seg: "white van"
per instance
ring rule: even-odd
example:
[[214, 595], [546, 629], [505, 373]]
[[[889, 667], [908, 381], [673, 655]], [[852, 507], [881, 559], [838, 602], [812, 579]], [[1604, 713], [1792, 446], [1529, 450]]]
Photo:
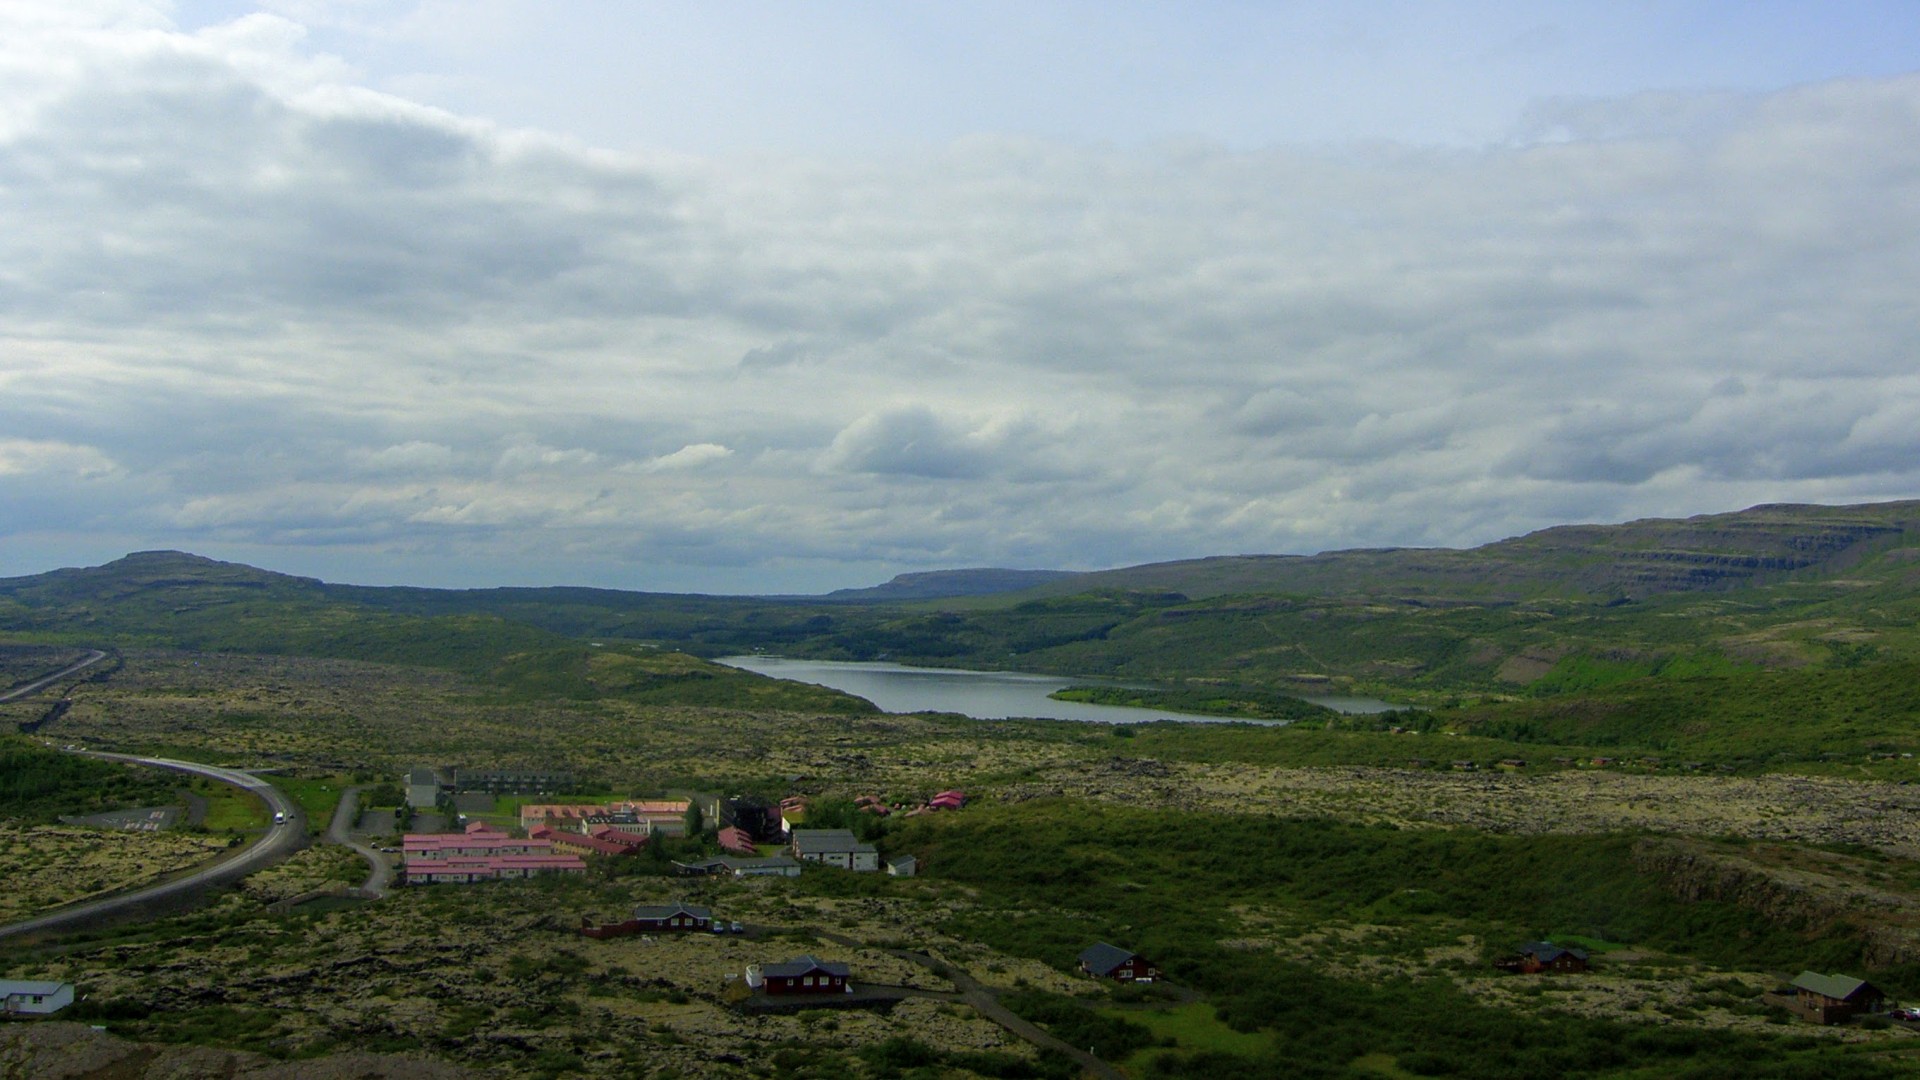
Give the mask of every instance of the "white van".
[[273, 817], [273, 824], [280, 825], [286, 823], [286, 816], [284, 812], [276, 811]]

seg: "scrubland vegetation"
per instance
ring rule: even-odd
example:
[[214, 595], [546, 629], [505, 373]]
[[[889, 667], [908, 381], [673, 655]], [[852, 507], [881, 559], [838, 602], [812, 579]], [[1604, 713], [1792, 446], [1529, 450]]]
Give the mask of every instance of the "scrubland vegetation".
[[[89, 646], [118, 648], [123, 666], [78, 686], [42, 738], [275, 769], [318, 827], [355, 777], [383, 788], [414, 764], [573, 769], [583, 790], [639, 794], [672, 788], [813, 798], [820, 821], [856, 825], [888, 854], [918, 857], [913, 880], [812, 869], [798, 879], [675, 879], [665, 856], [708, 854], [710, 842], [680, 841], [574, 879], [406, 889], [376, 903], [297, 899], [354, 879], [357, 856], [319, 846], [182, 917], [35, 942], [8, 955], [7, 975], [74, 979], [89, 996], [77, 1015], [131, 1037], [303, 1057], [355, 1048], [412, 1052], [506, 1076], [1074, 1077], [1077, 1064], [1016, 1038], [965, 1002], [963, 976], [1018, 1013], [1136, 1076], [1879, 1077], [1920, 1072], [1920, 1036], [1887, 1021], [1818, 1029], [1762, 1005], [1759, 995], [1805, 969], [1867, 977], [1899, 999], [1920, 994], [1920, 757], [1920, 544], [1900, 508], [1775, 508], [1748, 517], [1540, 534], [1476, 552], [1218, 561], [1054, 581], [1025, 594], [877, 605], [644, 597], [587, 590], [430, 591], [340, 588], [177, 555], [0, 583], [0, 628], [35, 643], [19, 671]], [[1125, 677], [1155, 688], [1118, 692], [1139, 703], [1293, 723], [1081, 725], [881, 714], [859, 699], [711, 665], [697, 656], [760, 647], [819, 657], [873, 657]], [[10, 739], [0, 746], [0, 815], [25, 824], [82, 809], [176, 800], [177, 784]], [[724, 976], [804, 952], [854, 964], [854, 983], [902, 988], [891, 1009], [740, 1013]], [[588, 941], [574, 927], [669, 898], [704, 903], [753, 925], [753, 935]], [[1167, 972], [1163, 985], [1122, 988], [1073, 973], [1077, 952], [1098, 939], [1142, 952]], [[1526, 939], [1588, 947], [1596, 970], [1576, 977], [1500, 975], [1491, 961]], [[1378, 716], [1335, 716], [1288, 696], [1301, 689], [1369, 691], [1414, 705]], [[860, 794], [911, 804], [952, 786], [972, 796], [967, 810], [879, 821], [852, 809]], [[257, 808], [207, 789], [205, 835], [161, 834], [192, 847], [259, 824]], [[0, 838], [16, 872], [44, 872], [52, 845], [13, 841], [47, 825], [18, 825]], [[43, 720], [45, 702], [4, 705], [0, 720]], [[78, 829], [74, 850], [132, 842]]]

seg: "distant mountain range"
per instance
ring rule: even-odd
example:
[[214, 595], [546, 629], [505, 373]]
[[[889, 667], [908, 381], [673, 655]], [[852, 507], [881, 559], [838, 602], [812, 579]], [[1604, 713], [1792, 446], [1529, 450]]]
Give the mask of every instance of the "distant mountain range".
[[[1912, 542], [1920, 529], [1920, 500], [1842, 506], [1770, 504], [1724, 514], [1555, 527], [1469, 549], [1425, 548], [1352, 549], [1311, 555], [1235, 555], [1166, 562], [1094, 572], [981, 568], [905, 573], [881, 585], [837, 590], [822, 596], [702, 597], [698, 599], [856, 603], [899, 603], [1020, 593], [1053, 597], [1107, 589], [1177, 593], [1192, 600], [1228, 594], [1377, 595], [1520, 599], [1545, 595], [1632, 599], [1666, 593], [1729, 588], [1812, 570], [1840, 568], [1871, 553]], [[174, 551], [144, 551], [107, 564], [0, 580], [0, 597], [111, 597], [125, 592], [191, 585], [292, 589], [402, 608], [435, 597], [509, 602], [537, 597], [563, 603], [620, 606], [636, 598], [695, 597], [579, 587], [521, 587], [461, 590], [337, 585]]]

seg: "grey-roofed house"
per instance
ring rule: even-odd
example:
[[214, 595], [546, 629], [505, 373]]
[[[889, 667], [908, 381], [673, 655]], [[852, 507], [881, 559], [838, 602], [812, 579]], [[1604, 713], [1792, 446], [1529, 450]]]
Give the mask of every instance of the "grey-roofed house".
[[441, 793], [448, 785], [439, 770], [429, 766], [416, 766], [406, 775], [406, 801], [410, 808], [431, 810], [435, 808]]
[[791, 834], [793, 856], [804, 861], [813, 861], [857, 871], [876, 871], [880, 868], [878, 851], [873, 845], [861, 842], [848, 829], [793, 829]]
[[1101, 941], [1079, 953], [1079, 965], [1082, 972], [1096, 978], [1106, 978], [1124, 982], [1150, 982], [1160, 977], [1161, 971], [1145, 959], [1132, 952]]
[[760, 876], [798, 877], [802, 870], [801, 864], [790, 857], [779, 855], [766, 857], [741, 857], [721, 856], [690, 863], [676, 862], [676, 866], [683, 875], [729, 875], [737, 877]]
[[49, 1015], [72, 1004], [74, 999], [74, 986], [70, 982], [0, 979], [0, 999], [5, 1015], [16, 1016]]
[[913, 877], [917, 872], [917, 859], [911, 855], [902, 855], [887, 861], [886, 866], [887, 873], [892, 876], [901, 877]]
[[1786, 989], [1763, 995], [1763, 1001], [1769, 1004], [1780, 1005], [1805, 1018], [1824, 1025], [1844, 1022], [1855, 1015], [1877, 1011], [1886, 1002], [1884, 993], [1866, 981], [1842, 975], [1824, 975], [1809, 970], [1801, 972]]
[[707, 930], [711, 928], [712, 920], [711, 911], [707, 907], [678, 903], [667, 905], [636, 905], [632, 922], [637, 930], [654, 930], [658, 931], [679, 930]]

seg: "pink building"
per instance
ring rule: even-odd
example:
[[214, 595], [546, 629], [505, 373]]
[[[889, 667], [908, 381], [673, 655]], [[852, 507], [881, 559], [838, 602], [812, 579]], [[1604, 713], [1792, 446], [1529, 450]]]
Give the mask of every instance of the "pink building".
[[530, 877], [542, 873], [584, 873], [586, 865], [577, 855], [543, 854], [499, 855], [479, 857], [462, 856], [435, 858], [407, 858], [404, 865], [404, 879], [407, 884], [464, 883], [501, 879]]
[[403, 839], [403, 872], [406, 883], [462, 882], [525, 877], [547, 872], [584, 873], [585, 863], [575, 854], [554, 853], [551, 841], [543, 838], [515, 838], [498, 829], [476, 821], [460, 834], [407, 834]]

